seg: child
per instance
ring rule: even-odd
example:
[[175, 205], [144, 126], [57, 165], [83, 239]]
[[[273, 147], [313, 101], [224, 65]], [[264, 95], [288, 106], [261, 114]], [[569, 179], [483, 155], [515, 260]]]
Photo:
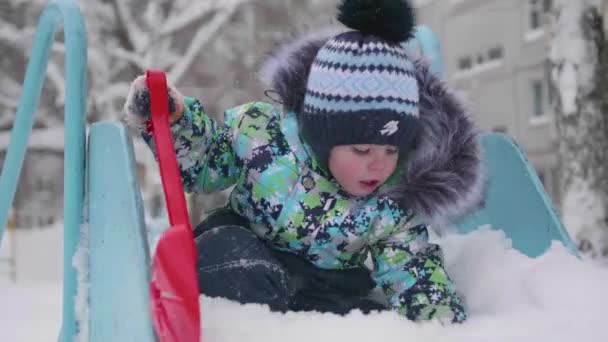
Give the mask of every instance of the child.
[[[206, 115], [201, 104], [170, 87], [172, 131], [185, 188], [187, 192], [210, 193], [234, 186], [227, 206], [209, 216], [194, 232], [199, 255], [198, 270], [200, 291], [209, 296], [219, 296], [245, 303], [262, 303], [277, 311], [318, 311], [344, 314], [353, 309], [365, 311], [392, 309], [412, 320], [438, 319], [443, 322], [462, 322], [467, 317], [452, 283], [444, 271], [440, 247], [429, 243], [426, 222], [441, 223], [461, 215], [478, 204], [481, 198], [480, 157], [476, 131], [459, 103], [424, 65], [411, 61], [399, 44], [411, 37], [414, 27], [413, 10], [405, 0], [343, 0], [339, 6], [338, 20], [353, 30], [330, 37], [309, 36], [287, 46], [266, 65], [273, 87], [281, 97], [282, 110], [263, 102], [253, 102], [226, 111], [224, 124], [220, 125]], [[134, 80], [125, 108], [128, 121], [141, 128], [143, 136], [154, 152], [148, 120], [149, 98], [144, 78]], [[388, 299], [385, 303], [371, 297], [372, 289], [381, 288]], [[371, 273], [364, 263], [369, 255], [374, 266]]]

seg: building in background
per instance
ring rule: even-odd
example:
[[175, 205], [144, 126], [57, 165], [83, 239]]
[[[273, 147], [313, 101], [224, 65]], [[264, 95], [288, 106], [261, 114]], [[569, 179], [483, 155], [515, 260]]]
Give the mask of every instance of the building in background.
[[487, 131], [505, 132], [514, 138], [524, 149], [548, 192], [559, 208], [560, 197], [557, 170], [557, 151], [556, 131], [550, 105], [551, 97], [547, 42], [548, 34], [546, 14], [551, 10], [551, 0], [417, 0], [418, 23], [427, 25], [439, 36], [444, 54], [446, 78], [469, 102], [474, 118], [481, 128]]

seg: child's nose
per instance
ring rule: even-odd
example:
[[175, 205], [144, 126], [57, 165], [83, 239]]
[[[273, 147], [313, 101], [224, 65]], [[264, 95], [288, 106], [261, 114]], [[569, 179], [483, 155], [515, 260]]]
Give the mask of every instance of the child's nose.
[[383, 171], [386, 166], [386, 160], [382, 156], [376, 155], [372, 157], [372, 159], [369, 164], [369, 169], [372, 171]]

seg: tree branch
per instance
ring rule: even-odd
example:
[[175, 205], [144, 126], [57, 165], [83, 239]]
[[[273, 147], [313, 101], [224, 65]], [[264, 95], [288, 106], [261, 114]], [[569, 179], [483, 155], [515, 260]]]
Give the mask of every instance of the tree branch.
[[169, 73], [169, 77], [174, 83], [178, 83], [192, 63], [194, 59], [200, 52], [202, 47], [210, 41], [221, 27], [230, 19], [240, 5], [251, 0], [235, 0], [231, 1], [224, 1], [226, 8], [217, 12], [209, 23], [201, 27], [197, 32], [183, 57], [172, 69]]
[[125, 60], [131, 63], [137, 67], [141, 70], [147, 69], [149, 65], [146, 61], [146, 59], [141, 57], [138, 53], [130, 51], [118, 47], [111, 50], [109, 54], [113, 57]]
[[112, 5], [116, 14], [117, 22], [119, 28], [116, 32], [119, 40], [124, 47], [128, 50], [136, 51], [140, 51], [141, 46], [145, 45], [145, 43], [140, 41], [143, 34], [139, 32], [134, 22], [127, 4], [123, 1], [119, 0], [112, 0]]
[[176, 31], [177, 31], [186, 26], [210, 13], [216, 8], [216, 1], [208, 0], [206, 1], [196, 2], [197, 6], [190, 8], [186, 11], [182, 11], [179, 15], [174, 17], [170, 17], [161, 28], [160, 33], [163, 35], [169, 35]]

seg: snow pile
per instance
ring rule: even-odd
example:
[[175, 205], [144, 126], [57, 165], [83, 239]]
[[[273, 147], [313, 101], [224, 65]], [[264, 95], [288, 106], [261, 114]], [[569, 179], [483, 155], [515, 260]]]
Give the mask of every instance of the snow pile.
[[45, 342], [58, 341], [61, 324], [61, 301], [62, 291], [61, 284], [55, 282], [17, 283], [7, 282], [0, 274], [0, 341], [7, 342]]
[[267, 342], [288, 340], [292, 342], [327, 341], [439, 341], [534, 341], [608, 341], [608, 330], [604, 328], [605, 320], [604, 312], [608, 306], [608, 269], [602, 268], [590, 262], [584, 262], [571, 255], [560, 244], [555, 243], [545, 255], [536, 259], [531, 259], [512, 249], [509, 242], [501, 232], [486, 229], [464, 236], [450, 236], [442, 239], [448, 269], [465, 298], [469, 309], [470, 318], [464, 325], [442, 326], [436, 323], [412, 323], [391, 312], [379, 313], [366, 316], [356, 311], [345, 317], [329, 314], [307, 313], [290, 313], [286, 314], [270, 313], [266, 307], [259, 305], [241, 305], [221, 299], [202, 298], [203, 339], [209, 342], [256, 341]]
[[57, 341], [61, 325], [62, 295], [61, 281], [62, 277], [63, 229], [60, 223], [52, 226], [38, 227], [31, 229], [18, 229], [5, 232], [0, 250], [0, 259], [14, 256], [16, 260], [16, 272], [17, 284], [10, 280], [10, 271], [7, 263], [0, 262], [0, 342], [30, 342]]
[[[478, 232], [462, 236], [448, 236], [439, 241], [444, 249], [448, 270], [456, 282], [468, 305], [470, 318], [465, 324], [442, 326], [435, 322], [415, 323], [406, 320], [391, 312], [377, 313], [365, 316], [356, 311], [344, 317], [330, 314], [306, 313], [272, 313], [264, 306], [251, 304], [243, 305], [226, 300], [201, 297], [202, 308], [203, 342], [258, 341], [262, 342], [381, 341], [496, 341], [537, 342], [608, 341], [608, 329], [604, 328], [605, 318], [604, 313], [608, 305], [608, 270], [590, 261], [582, 261], [571, 255], [556, 242], [545, 255], [536, 259], [531, 259], [512, 249], [509, 242], [501, 232], [481, 228]], [[56, 341], [61, 319], [61, 293], [60, 284], [26, 280], [14, 284], [0, 280], [0, 341]], [[30, 249], [31, 253], [22, 255], [43, 268], [49, 260], [39, 257], [40, 250]], [[37, 279], [22, 273], [22, 279]], [[45, 249], [55, 249], [55, 245], [48, 245]], [[62, 229], [54, 229], [58, 235]]]

